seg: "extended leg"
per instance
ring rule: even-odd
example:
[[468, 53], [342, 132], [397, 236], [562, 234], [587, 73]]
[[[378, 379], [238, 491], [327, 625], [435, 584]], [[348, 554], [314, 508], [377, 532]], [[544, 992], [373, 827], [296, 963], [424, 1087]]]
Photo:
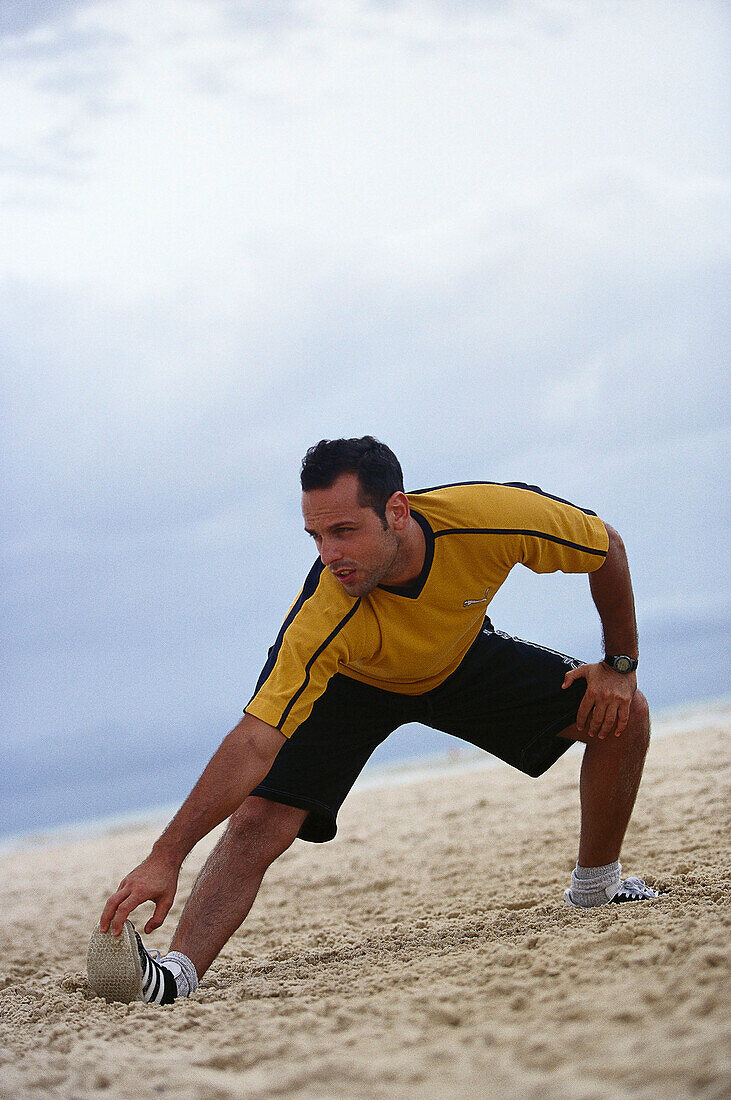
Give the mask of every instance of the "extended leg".
[[586, 742], [580, 778], [581, 824], [578, 863], [584, 867], [596, 867], [609, 864], [617, 860], [634, 805], [642, 774], [644, 762], [649, 744], [650, 724], [647, 702], [642, 694], [637, 691], [633, 700], [628, 726], [619, 738], [611, 735], [601, 741], [579, 733], [575, 725], [563, 731], [561, 736], [571, 740], [580, 740]]
[[232, 816], [225, 832], [209, 856], [194, 885], [171, 943], [171, 950], [181, 952], [192, 961], [200, 978], [247, 915], [253, 903], [266, 870], [294, 841], [306, 816], [306, 811], [250, 795]]

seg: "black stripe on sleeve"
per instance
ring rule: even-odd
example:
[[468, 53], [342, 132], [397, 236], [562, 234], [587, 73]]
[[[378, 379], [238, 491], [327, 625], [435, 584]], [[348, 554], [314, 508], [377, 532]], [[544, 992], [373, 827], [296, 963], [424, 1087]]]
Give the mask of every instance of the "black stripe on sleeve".
[[285, 632], [291, 624], [307, 599], [314, 594], [318, 586], [320, 577], [324, 567], [322, 561], [318, 558], [307, 576], [299, 596], [290, 610], [281, 628], [273, 646], [269, 649], [267, 659], [258, 679], [253, 695], [249, 702], [251, 702], [271, 674], [276, 663], [282, 644]]
[[293, 696], [284, 711], [276, 727], [281, 730], [294, 705], [306, 688], [309, 682], [311, 669], [317, 659], [349, 621], [358, 609], [362, 600], [358, 598], [355, 604], [338, 624], [331, 633], [312, 655], [305, 668], [305, 674], [302, 684]]
[[447, 529], [436, 531], [434, 535], [435, 539], [446, 535], [455, 534], [459, 535], [472, 534], [478, 534], [519, 535], [530, 536], [550, 541], [590, 554], [606, 558], [606, 551], [578, 544], [554, 535], [539, 531], [519, 529], [477, 528], [467, 528], [465, 529]]
[[537, 486], [519, 482], [500, 483], [488, 481], [467, 481], [455, 483], [445, 484], [417, 490], [409, 490], [408, 495], [419, 495], [449, 488], [465, 486], [487, 485], [516, 488], [532, 492], [557, 502], [569, 505], [587, 515], [593, 516], [597, 515], [594, 511], [577, 506], [572, 502], [546, 492]]

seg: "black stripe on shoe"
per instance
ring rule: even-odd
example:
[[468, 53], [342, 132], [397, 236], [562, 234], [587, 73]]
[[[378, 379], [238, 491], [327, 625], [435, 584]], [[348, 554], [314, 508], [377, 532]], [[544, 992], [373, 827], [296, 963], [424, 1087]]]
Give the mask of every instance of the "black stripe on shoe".
[[177, 996], [177, 986], [173, 974], [165, 967], [152, 958], [145, 948], [139, 935], [135, 929], [135, 935], [142, 966], [142, 1000], [148, 1003], [163, 1004], [171, 1004]]

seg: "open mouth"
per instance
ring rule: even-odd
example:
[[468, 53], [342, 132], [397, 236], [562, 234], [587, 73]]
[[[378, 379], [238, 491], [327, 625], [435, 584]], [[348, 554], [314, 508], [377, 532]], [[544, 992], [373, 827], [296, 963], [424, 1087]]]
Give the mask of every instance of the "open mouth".
[[333, 570], [334, 574], [340, 582], [346, 583], [355, 576], [356, 570], [351, 568], [349, 569], [343, 569]]

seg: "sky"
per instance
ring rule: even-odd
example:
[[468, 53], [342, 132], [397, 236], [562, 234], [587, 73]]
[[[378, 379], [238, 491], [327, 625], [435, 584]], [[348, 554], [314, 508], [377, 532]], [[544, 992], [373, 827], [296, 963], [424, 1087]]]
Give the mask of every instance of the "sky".
[[[705, 0], [490, 0], [156, 0], [4, 0], [0, 10], [0, 370], [2, 406], [2, 659], [0, 751], [21, 764], [95, 772], [140, 759], [202, 762], [241, 715], [269, 646], [314, 557], [299, 512], [298, 467], [305, 449], [319, 438], [374, 433], [398, 453], [410, 488], [461, 480], [528, 481], [594, 510], [619, 530], [628, 548], [647, 660], [644, 684], [660, 704], [728, 692], [729, 583], [727, 578], [729, 185], [728, 7]], [[490, 609], [499, 627], [570, 652], [601, 654], [600, 630], [584, 578], [540, 577], [517, 569]]]

